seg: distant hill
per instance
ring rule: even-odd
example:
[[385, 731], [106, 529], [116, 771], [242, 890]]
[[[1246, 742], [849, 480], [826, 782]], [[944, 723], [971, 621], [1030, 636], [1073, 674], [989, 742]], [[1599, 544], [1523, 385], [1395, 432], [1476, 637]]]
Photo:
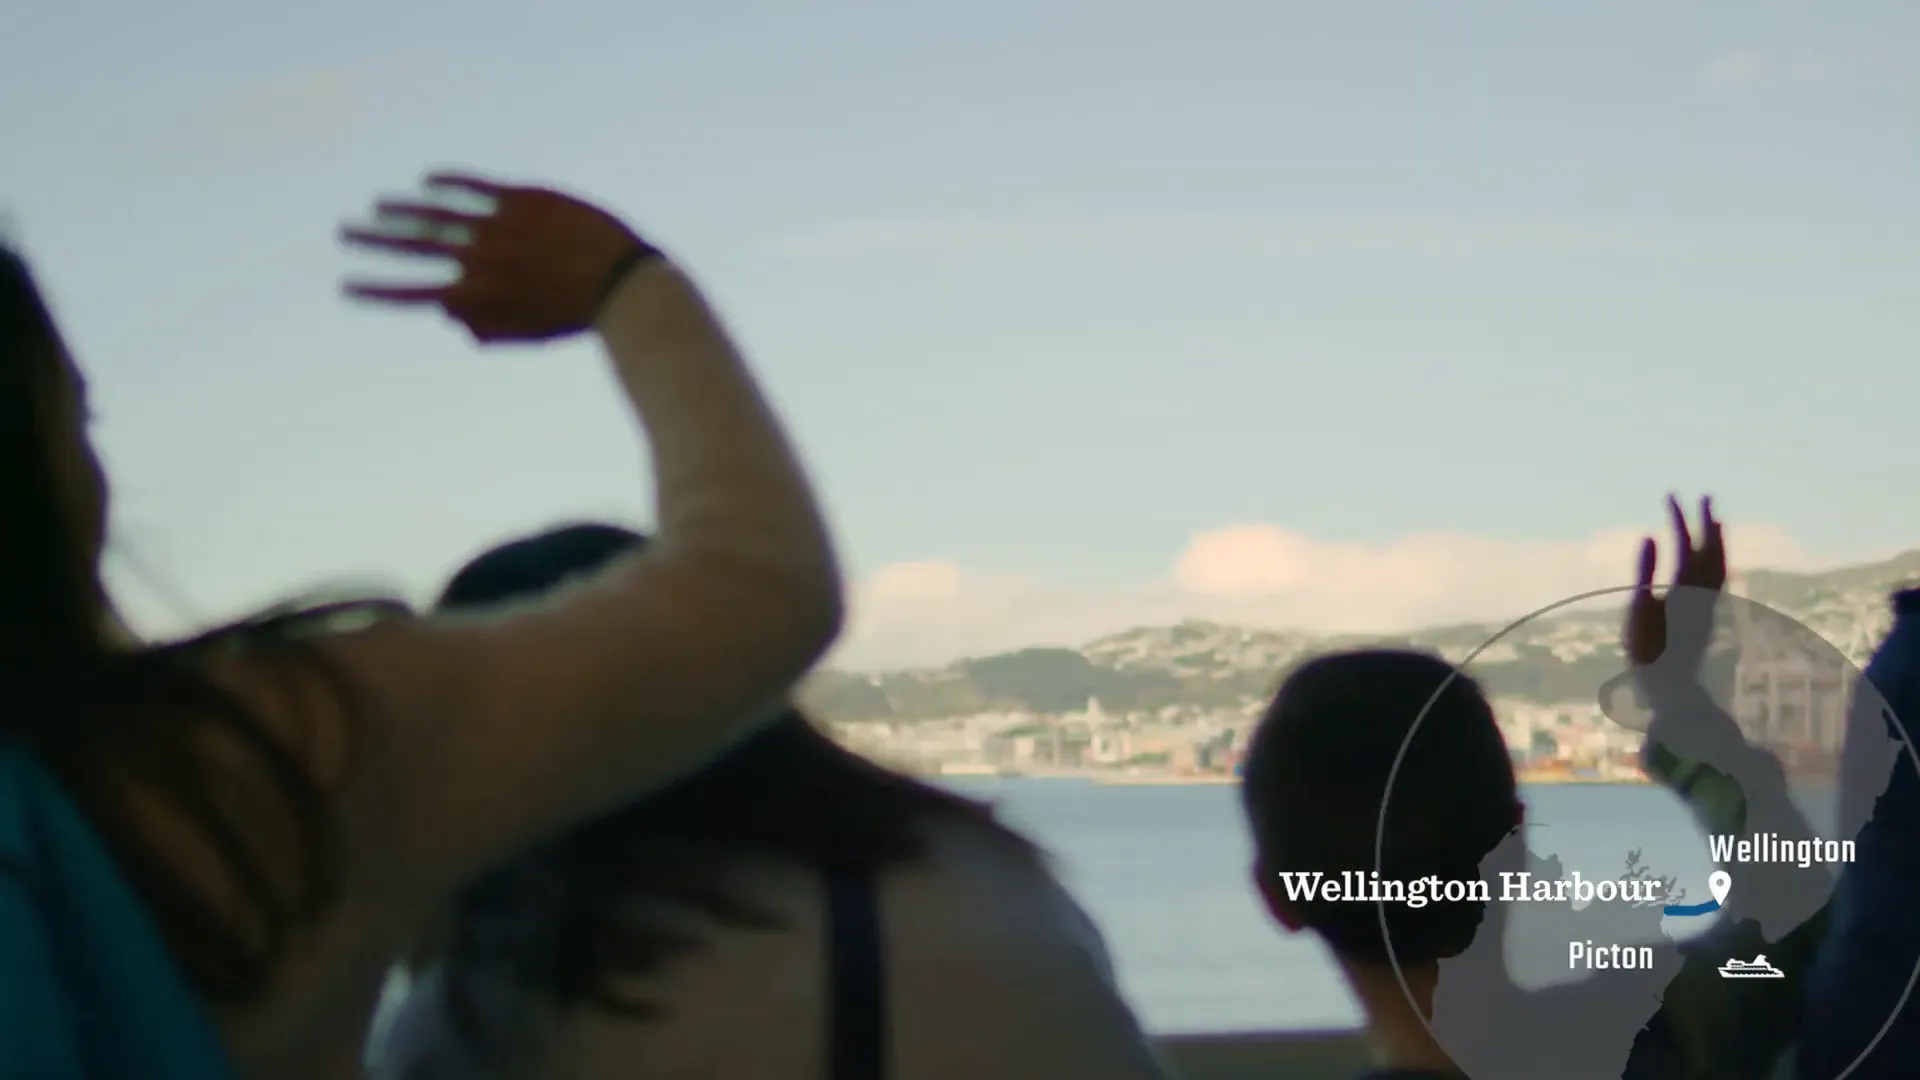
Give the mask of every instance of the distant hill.
[[[1460, 661], [1496, 635], [1504, 624], [1457, 625], [1388, 636], [1327, 636], [1190, 621], [1171, 626], [1139, 628], [1095, 640], [1077, 648], [1029, 648], [927, 669], [871, 674], [822, 670], [801, 687], [800, 699], [814, 715], [829, 721], [911, 721], [1001, 710], [1055, 714], [1079, 709], [1095, 697], [1110, 714], [1152, 710], [1171, 705], [1230, 707], [1268, 695], [1280, 676], [1303, 657], [1329, 649], [1374, 642], [1429, 648]], [[1579, 700], [1620, 669], [1618, 606], [1602, 611], [1573, 611], [1528, 622], [1474, 660], [1471, 671], [1493, 695], [1545, 703]], [[1879, 562], [1814, 573], [1761, 570], [1743, 574], [1739, 592], [1813, 629], [1860, 664], [1891, 621], [1887, 596], [1897, 588], [1920, 585], [1920, 549]]]

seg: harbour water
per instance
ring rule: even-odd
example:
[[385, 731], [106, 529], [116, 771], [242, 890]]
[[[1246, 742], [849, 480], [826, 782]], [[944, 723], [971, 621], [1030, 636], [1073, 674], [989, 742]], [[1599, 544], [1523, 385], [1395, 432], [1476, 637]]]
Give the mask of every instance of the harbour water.
[[[954, 788], [995, 801], [1007, 822], [1025, 830], [1054, 856], [1057, 869], [1104, 931], [1124, 989], [1150, 1031], [1161, 1033], [1350, 1027], [1360, 1019], [1355, 1005], [1322, 947], [1308, 936], [1285, 937], [1264, 917], [1250, 885], [1251, 846], [1232, 785], [1106, 786], [1078, 780], [970, 779], [952, 781]], [[1592, 880], [1619, 877], [1629, 852], [1638, 851], [1640, 864], [1686, 889], [1685, 904], [1704, 900], [1713, 866], [1706, 840], [1677, 798], [1657, 786], [1581, 784], [1527, 787], [1529, 848]], [[1816, 797], [1801, 802], [1817, 833], [1831, 827], [1832, 807]], [[1711, 918], [1667, 919], [1662, 930], [1680, 938], [1707, 928]], [[1571, 976], [1566, 971], [1515, 971], [1521, 982], [1538, 986]]]

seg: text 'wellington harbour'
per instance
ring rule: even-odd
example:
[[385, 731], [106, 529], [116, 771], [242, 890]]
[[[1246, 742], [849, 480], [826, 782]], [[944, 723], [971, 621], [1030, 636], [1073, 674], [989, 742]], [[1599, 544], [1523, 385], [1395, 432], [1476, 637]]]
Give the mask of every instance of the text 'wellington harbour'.
[[[1448, 880], [1435, 876], [1400, 879], [1385, 878], [1377, 872], [1343, 871], [1333, 876], [1318, 872], [1279, 872], [1287, 898], [1293, 901], [1398, 903], [1418, 909], [1434, 902], [1492, 901], [1491, 885], [1485, 880]], [[1646, 879], [1587, 879], [1576, 871], [1565, 878], [1549, 879], [1525, 872], [1501, 872], [1501, 901], [1506, 902], [1621, 902], [1649, 905], [1665, 902], [1664, 884]]]

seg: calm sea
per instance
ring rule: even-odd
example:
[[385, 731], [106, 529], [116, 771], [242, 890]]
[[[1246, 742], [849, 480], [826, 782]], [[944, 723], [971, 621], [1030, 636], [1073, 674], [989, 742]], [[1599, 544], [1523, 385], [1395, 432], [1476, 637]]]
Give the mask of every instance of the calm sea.
[[[1321, 945], [1307, 937], [1286, 937], [1268, 922], [1253, 895], [1249, 879], [1250, 847], [1233, 786], [1108, 786], [1073, 780], [967, 780], [954, 783], [957, 789], [996, 801], [1008, 822], [1024, 829], [1055, 856], [1057, 869], [1105, 933], [1122, 985], [1148, 1028], [1157, 1033], [1353, 1026], [1360, 1020], [1356, 1007]], [[1685, 889], [1689, 904], [1707, 899], [1706, 878], [1714, 868], [1705, 841], [1682, 804], [1664, 789], [1647, 786], [1566, 785], [1527, 789], [1530, 849], [1590, 878], [1618, 878], [1628, 852], [1639, 849], [1641, 863]], [[1832, 807], [1807, 798], [1802, 803], [1817, 833], [1831, 826]], [[1667, 919], [1663, 931], [1682, 938], [1705, 929], [1711, 919]], [[1539, 986], [1569, 973], [1515, 971], [1522, 982]]]

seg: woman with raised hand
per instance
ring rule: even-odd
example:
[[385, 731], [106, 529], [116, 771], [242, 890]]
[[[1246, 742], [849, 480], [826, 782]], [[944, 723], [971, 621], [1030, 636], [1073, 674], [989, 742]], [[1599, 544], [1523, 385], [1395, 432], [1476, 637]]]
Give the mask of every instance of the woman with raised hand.
[[[881, 766], [842, 748], [796, 708], [680, 782], [589, 823], [473, 883], [453, 905], [446, 933], [420, 960], [421, 976], [372, 1055], [374, 1080], [757, 1080], [1162, 1080], [1164, 1068], [1118, 988], [1102, 936], [1032, 843], [997, 820], [990, 807]], [[462, 568], [442, 595], [442, 610], [477, 610], [542, 596], [643, 545], [643, 537], [617, 526], [588, 523], [559, 528], [493, 549]]]
[[87, 436], [83, 382], [21, 258], [0, 252], [0, 490], [8, 520], [0, 535], [0, 680], [11, 694], [0, 714], [0, 743], [26, 748], [78, 805], [205, 1011], [244, 1080], [358, 1076], [360, 1046], [390, 962], [465, 881], [535, 843], [679, 777], [773, 717], [773, 706], [834, 639], [841, 615], [841, 586], [828, 537], [801, 469], [741, 358], [692, 283], [612, 215], [554, 191], [437, 176], [429, 186], [487, 200], [487, 213], [459, 212], [434, 199], [381, 203], [376, 212], [392, 231], [348, 230], [355, 246], [457, 261], [459, 280], [442, 287], [348, 286], [363, 301], [443, 310], [485, 344], [597, 333], [653, 449], [659, 542], [545, 603], [478, 619], [383, 619], [351, 628], [287, 615], [226, 629], [175, 647], [128, 649], [110, 642], [99, 565], [107, 491]]

